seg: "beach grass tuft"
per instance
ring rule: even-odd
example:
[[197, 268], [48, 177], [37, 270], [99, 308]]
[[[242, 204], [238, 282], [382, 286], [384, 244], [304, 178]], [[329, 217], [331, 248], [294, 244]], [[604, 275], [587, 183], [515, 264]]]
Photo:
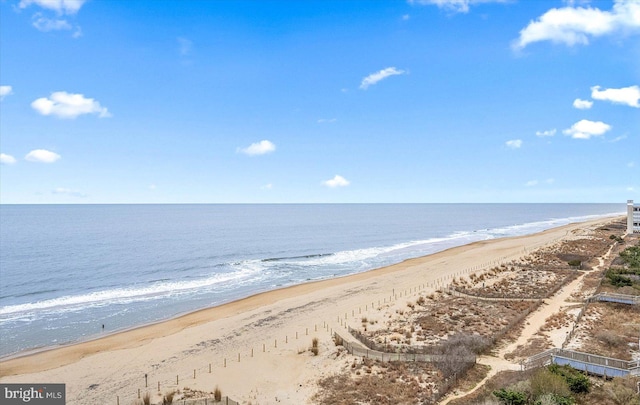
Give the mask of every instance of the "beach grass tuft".
[[169, 391], [171, 392], [168, 392], [163, 396], [162, 405], [171, 405], [173, 402], [174, 397], [175, 393], [174, 391]]
[[343, 340], [340, 336], [336, 335], [334, 337], [334, 342], [336, 346], [342, 346], [343, 344]]

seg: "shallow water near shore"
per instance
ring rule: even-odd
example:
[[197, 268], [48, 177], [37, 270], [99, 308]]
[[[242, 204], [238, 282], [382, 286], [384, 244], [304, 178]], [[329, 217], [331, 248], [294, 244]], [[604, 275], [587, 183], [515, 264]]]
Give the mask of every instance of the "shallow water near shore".
[[275, 288], [365, 271], [480, 240], [529, 234], [569, 223], [624, 213], [624, 204], [307, 204], [274, 205], [1, 205], [0, 213], [0, 355], [91, 338], [110, 332], [173, 317], [179, 314], [219, 304]]

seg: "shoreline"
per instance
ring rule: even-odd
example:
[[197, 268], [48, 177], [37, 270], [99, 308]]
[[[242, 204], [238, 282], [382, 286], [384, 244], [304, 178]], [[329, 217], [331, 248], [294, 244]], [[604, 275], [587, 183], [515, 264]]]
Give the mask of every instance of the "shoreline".
[[[404, 270], [404, 265], [440, 254], [445, 254], [456, 249], [482, 245], [488, 242], [514, 238], [522, 238], [530, 235], [522, 235], [477, 241], [458, 246], [454, 246], [428, 255], [406, 259], [398, 263], [357, 273], [350, 274], [319, 280], [315, 280], [260, 292], [224, 303], [187, 312], [170, 318], [111, 332], [107, 334], [89, 339], [52, 346], [30, 349], [0, 358], [0, 366], [13, 361], [40, 355], [55, 351], [69, 349], [97, 342], [114, 341], [114, 345], [104, 350], [116, 350], [124, 348], [137, 346], [137, 344], [131, 344], [119, 345], [117, 335], [154, 335], [150, 338], [164, 337], [202, 323], [219, 319], [234, 313], [240, 313], [258, 308], [263, 298], [268, 298], [272, 295], [276, 296], [287, 295], [279, 299], [298, 297], [308, 293], [311, 288], [316, 285], [322, 288], [338, 285], [348, 282], [360, 281], [386, 274]], [[181, 325], [176, 328], [170, 328], [170, 331], [156, 335], [153, 331], [175, 323]], [[202, 316], [219, 311], [226, 316], [218, 316], [204, 320]], [[0, 372], [0, 378], [14, 374], [5, 374], [3, 368]], [[543, 233], [557, 228], [547, 230], [533, 234]], [[560, 227], [573, 225], [569, 224]]]
[[[318, 378], [335, 370], [339, 361], [328, 357], [333, 345], [329, 330], [340, 330], [343, 321], [357, 323], [361, 312], [365, 316], [365, 303], [374, 312], [374, 301], [386, 300], [399, 309], [419, 294], [411, 291], [421, 284], [423, 294], [449, 282], [458, 273], [480, 271], [500, 263], [516, 260], [543, 246], [550, 246], [561, 240], [587, 234], [589, 230], [617, 220], [619, 215], [564, 225], [533, 234], [478, 241], [384, 267], [351, 275], [305, 283], [264, 292], [217, 306], [203, 309], [167, 320], [115, 333], [93, 340], [40, 350], [0, 361], [0, 378], [2, 382], [58, 381], [67, 383], [69, 405], [114, 402], [117, 394], [121, 399], [135, 399], [135, 391], [140, 388], [138, 376], [148, 374], [165, 388], [172, 380], [176, 389], [176, 373], [193, 376], [187, 384], [192, 388], [211, 390], [211, 384], [219, 384], [232, 399], [243, 401], [261, 399], [261, 403], [273, 403], [273, 397], [288, 398], [284, 403], [308, 403]], [[320, 338], [322, 356], [309, 357], [302, 354], [300, 346], [306, 335]], [[400, 292], [401, 298], [392, 304], [389, 295], [393, 291]], [[277, 376], [264, 374], [275, 367], [280, 370]], [[87, 390], [99, 381], [100, 389]], [[219, 367], [211, 371], [211, 360]], [[196, 368], [201, 370], [195, 379]], [[254, 348], [259, 349], [254, 359]], [[205, 371], [209, 361], [209, 374]]]
[[[401, 265], [406, 262], [431, 256], [440, 253], [448, 252], [453, 249], [485, 242], [497, 241], [503, 239], [527, 237], [555, 229], [576, 224], [605, 220], [615, 218], [622, 214], [610, 213], [579, 221], [557, 226], [529, 234], [501, 237], [475, 241], [459, 245], [454, 245], [429, 254], [405, 259], [399, 262], [358, 272], [299, 282], [260, 291], [219, 303], [178, 313], [169, 317], [156, 320], [145, 323], [129, 326], [103, 333], [95, 333], [88, 336], [65, 342], [29, 348], [0, 356], [0, 363], [31, 356], [50, 351], [93, 342], [99, 340], [107, 339], [117, 334], [133, 332], [140, 329], [178, 320], [201, 312], [223, 307], [249, 299], [273, 292], [282, 291], [308, 284], [322, 283], [333, 280], [346, 280], [350, 277], [379, 271], [386, 268]], [[0, 377], [4, 376], [0, 369]]]

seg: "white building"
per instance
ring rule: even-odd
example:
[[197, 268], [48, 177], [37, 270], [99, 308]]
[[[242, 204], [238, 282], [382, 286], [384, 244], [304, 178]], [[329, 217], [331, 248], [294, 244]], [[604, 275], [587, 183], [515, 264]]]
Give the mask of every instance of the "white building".
[[640, 233], [640, 205], [634, 205], [633, 200], [627, 200], [627, 233]]

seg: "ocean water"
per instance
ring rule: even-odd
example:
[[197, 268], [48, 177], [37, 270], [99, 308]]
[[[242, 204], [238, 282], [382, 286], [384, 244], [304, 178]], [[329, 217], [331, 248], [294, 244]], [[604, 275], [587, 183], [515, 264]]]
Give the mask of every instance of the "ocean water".
[[625, 204], [286, 204], [282, 205], [0, 205], [0, 357], [26, 350], [95, 338], [103, 334], [169, 318], [188, 312], [280, 287], [365, 271], [475, 241], [534, 233], [548, 228], [599, 217], [625, 214]]

